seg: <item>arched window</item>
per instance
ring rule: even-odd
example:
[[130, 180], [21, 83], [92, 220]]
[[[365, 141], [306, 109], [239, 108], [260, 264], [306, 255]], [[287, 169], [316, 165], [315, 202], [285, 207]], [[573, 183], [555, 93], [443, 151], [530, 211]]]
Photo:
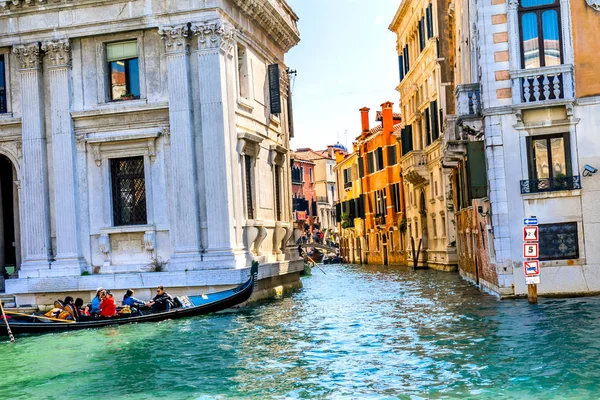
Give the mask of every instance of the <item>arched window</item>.
[[562, 48], [559, 0], [521, 0], [519, 8], [519, 21], [521, 37], [521, 60], [522, 68], [528, 69], [533, 68], [554, 66], [562, 64]]

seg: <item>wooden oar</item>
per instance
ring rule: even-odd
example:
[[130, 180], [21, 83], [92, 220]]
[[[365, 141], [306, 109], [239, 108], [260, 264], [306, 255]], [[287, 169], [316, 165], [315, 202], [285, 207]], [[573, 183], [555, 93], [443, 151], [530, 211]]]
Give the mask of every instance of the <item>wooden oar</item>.
[[10, 328], [4, 309], [1, 300], [0, 303], [0, 309], [7, 328], [7, 332], [10, 340], [13, 344], [15, 341], [15, 339]]
[[320, 267], [317, 264], [307, 253], [306, 256], [314, 265], [315, 266], [321, 270], [324, 274], [326, 274], [324, 270]]
[[69, 323], [76, 323], [76, 321], [70, 320], [65, 320], [54, 318], [42, 316], [33, 315], [16, 312], [8, 311], [6, 313], [11, 315], [15, 315], [28, 317], [35, 318], [44, 319], [58, 322]]

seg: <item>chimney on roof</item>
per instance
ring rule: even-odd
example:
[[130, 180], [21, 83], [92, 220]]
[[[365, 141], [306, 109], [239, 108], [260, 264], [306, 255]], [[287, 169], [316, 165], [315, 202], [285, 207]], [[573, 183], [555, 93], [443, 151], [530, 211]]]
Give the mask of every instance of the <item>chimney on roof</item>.
[[362, 130], [363, 135], [361, 136], [365, 136], [370, 130], [369, 123], [369, 113], [370, 109], [366, 107], [360, 109], [361, 114]]
[[383, 131], [391, 134], [394, 130], [393, 107], [393, 103], [388, 101], [381, 105], [382, 109], [382, 119]]

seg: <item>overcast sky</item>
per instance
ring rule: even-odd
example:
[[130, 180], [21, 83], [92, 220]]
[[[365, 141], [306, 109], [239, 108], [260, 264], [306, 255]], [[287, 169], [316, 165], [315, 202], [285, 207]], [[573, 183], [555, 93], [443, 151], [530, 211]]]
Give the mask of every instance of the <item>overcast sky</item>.
[[[287, 54], [285, 64], [299, 72], [293, 85], [294, 93], [293, 103], [294, 107], [295, 137], [292, 141], [292, 148], [309, 147], [319, 149], [339, 141], [348, 147], [354, 138], [360, 134], [360, 114], [358, 110], [365, 106], [371, 108], [371, 125], [376, 111], [384, 101], [392, 101], [397, 112], [399, 96], [395, 89], [399, 82], [395, 35], [388, 28], [400, 3], [398, 0], [287, 0], [299, 17], [300, 43]], [[347, 129], [347, 141], [344, 133]]]

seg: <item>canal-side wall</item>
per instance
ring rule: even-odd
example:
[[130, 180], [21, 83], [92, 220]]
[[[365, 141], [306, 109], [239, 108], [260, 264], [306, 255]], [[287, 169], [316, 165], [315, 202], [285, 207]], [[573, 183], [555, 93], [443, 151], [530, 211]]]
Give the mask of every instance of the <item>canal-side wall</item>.
[[[101, 277], [93, 276], [85, 276], [62, 279], [62, 285], [54, 285], [50, 291], [45, 281], [33, 278], [27, 280], [28, 287], [24, 287], [20, 291], [24, 294], [16, 294], [15, 299], [17, 307], [34, 307], [43, 309], [52, 305], [55, 300], [70, 296], [74, 298], [81, 298], [88, 303], [95, 295], [98, 287], [109, 289], [115, 296], [117, 303], [121, 300], [127, 289], [135, 290], [136, 296], [142, 300], [148, 300], [154, 297], [156, 286], [163, 285], [171, 295], [176, 296], [194, 295], [212, 293], [232, 288], [246, 281], [249, 277], [249, 267], [238, 270], [219, 270], [172, 272], [157, 272], [149, 274], [122, 274], [106, 275]], [[302, 286], [299, 275], [304, 268], [304, 264], [302, 260], [291, 262], [267, 264], [259, 266], [258, 281], [251, 299], [256, 300], [281, 294]]]

